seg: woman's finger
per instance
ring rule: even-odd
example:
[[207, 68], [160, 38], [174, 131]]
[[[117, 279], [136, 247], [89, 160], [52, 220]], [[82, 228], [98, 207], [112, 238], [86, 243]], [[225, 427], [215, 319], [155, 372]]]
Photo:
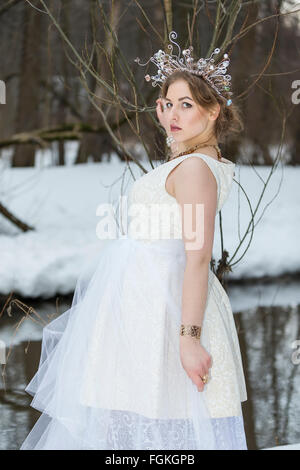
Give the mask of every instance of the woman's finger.
[[201, 378], [202, 376], [203, 375], [198, 373], [200, 372], [192, 372], [188, 373], [189, 378], [191, 379], [193, 383], [197, 386], [198, 390], [199, 391], [203, 391], [204, 387], [204, 384]]
[[158, 101], [160, 104], [161, 110], [163, 113], [166, 108], [166, 100], [163, 98], [158, 98], [157, 102]]
[[161, 112], [163, 112], [163, 108], [162, 103], [160, 98], [159, 98], [156, 100], [157, 106]]
[[166, 130], [165, 125], [164, 114], [161, 110], [161, 108], [158, 102], [157, 104], [156, 111], [157, 117], [162, 127]]
[[200, 374], [200, 376], [204, 384], [204, 385], [208, 383], [209, 379], [210, 379], [209, 370], [206, 370], [204, 374]]
[[204, 384], [200, 376], [198, 375], [197, 374], [194, 378], [193, 382], [194, 382], [197, 387], [200, 392], [204, 390]]

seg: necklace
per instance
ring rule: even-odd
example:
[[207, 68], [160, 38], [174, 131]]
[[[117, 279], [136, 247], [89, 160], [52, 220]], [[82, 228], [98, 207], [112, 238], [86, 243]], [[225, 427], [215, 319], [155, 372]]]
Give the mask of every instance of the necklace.
[[167, 162], [168, 161], [170, 161], [181, 156], [191, 153], [193, 153], [196, 149], [206, 147], [214, 147], [217, 152], [219, 162], [220, 160], [221, 162], [221, 153], [220, 149], [218, 145], [210, 144], [200, 144], [195, 146], [194, 146], [180, 153], [174, 157], [172, 158], [168, 158]]

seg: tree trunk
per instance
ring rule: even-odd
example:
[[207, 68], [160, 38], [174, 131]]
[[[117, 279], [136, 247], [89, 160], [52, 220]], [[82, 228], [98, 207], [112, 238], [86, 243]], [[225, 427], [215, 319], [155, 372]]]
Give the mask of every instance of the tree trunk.
[[[24, 5], [24, 23], [21, 60], [20, 71], [19, 92], [15, 128], [15, 133], [29, 131], [38, 127], [39, 87], [40, 66], [39, 47], [41, 39], [41, 13], [25, 2]], [[13, 166], [34, 166], [34, 159], [36, 146], [32, 144], [24, 144], [15, 147], [12, 163]], [[33, 4], [38, 6], [39, 2], [35, 1]]]
[[[85, 163], [89, 157], [96, 161], [101, 161], [104, 153], [110, 154], [113, 149], [110, 138], [107, 134], [102, 135], [92, 134], [85, 134], [81, 140], [76, 159], [76, 163]], [[98, 51], [95, 55], [95, 59], [93, 65], [104, 80], [109, 82], [109, 78], [111, 77], [111, 72], [109, 66], [105, 57], [100, 57]], [[121, 12], [121, 0], [117, 0], [113, 2], [113, 7], [110, 11], [110, 26], [112, 31], [116, 32], [116, 28], [118, 24], [119, 16]], [[93, 79], [91, 87], [94, 95], [94, 100], [99, 107], [106, 106], [96, 97], [103, 98], [106, 96], [106, 92], [102, 86]], [[96, 108], [91, 103], [89, 112], [88, 113], [90, 123], [100, 126], [102, 120]], [[107, 32], [104, 41], [104, 47], [107, 52], [108, 56], [111, 56], [114, 44], [109, 32]]]
[[[69, 38], [70, 35], [70, 25], [69, 20], [71, 16], [71, 9], [70, 0], [65, 0], [63, 7], [61, 11], [61, 24], [63, 29], [65, 33]], [[64, 97], [68, 102], [70, 93], [69, 91], [68, 74], [68, 63], [65, 58], [64, 54], [61, 54], [61, 64], [63, 75], [62, 80], [64, 85], [63, 94]], [[67, 110], [65, 104], [62, 100], [59, 100], [58, 105], [57, 117], [57, 121], [59, 125], [65, 123], [67, 118]], [[65, 148], [64, 141], [60, 140], [58, 143], [58, 165], [65, 165]]]

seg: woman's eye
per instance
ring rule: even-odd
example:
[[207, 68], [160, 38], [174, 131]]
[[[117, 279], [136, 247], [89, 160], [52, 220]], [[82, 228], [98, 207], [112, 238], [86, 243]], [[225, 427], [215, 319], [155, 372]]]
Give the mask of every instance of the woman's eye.
[[[188, 106], [184, 106], [182, 107], [186, 107], [189, 108], [193, 106], [191, 104], [187, 102], [183, 102], [182, 105], [186, 105]], [[173, 104], [169, 102], [167, 103], [166, 104], [166, 108], [170, 108], [172, 105]]]

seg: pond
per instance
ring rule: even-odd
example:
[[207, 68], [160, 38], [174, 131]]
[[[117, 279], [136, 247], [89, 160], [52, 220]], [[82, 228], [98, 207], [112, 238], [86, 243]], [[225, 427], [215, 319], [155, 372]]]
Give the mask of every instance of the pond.
[[[300, 345], [297, 353], [296, 340], [300, 340], [300, 280], [286, 278], [266, 283], [258, 282], [250, 284], [228, 284], [228, 293], [233, 310], [240, 343], [248, 393], [248, 400], [242, 404], [248, 448], [252, 450], [300, 442], [300, 429], [299, 425], [300, 403], [299, 397], [300, 383]], [[42, 324], [71, 307], [72, 295], [49, 300], [35, 299], [21, 299], [15, 296], [19, 301], [33, 307], [40, 317], [34, 321], [27, 319], [18, 325], [24, 315], [20, 309], [21, 303], [13, 307], [9, 315], [5, 310], [0, 320], [0, 344], [5, 344], [9, 356], [6, 364], [1, 365], [3, 374], [0, 386], [1, 423], [0, 428], [0, 450], [18, 450], [40, 414], [29, 406], [33, 398], [23, 391], [38, 368], [41, 348]], [[2, 311], [6, 298], [2, 297], [0, 307]]]

